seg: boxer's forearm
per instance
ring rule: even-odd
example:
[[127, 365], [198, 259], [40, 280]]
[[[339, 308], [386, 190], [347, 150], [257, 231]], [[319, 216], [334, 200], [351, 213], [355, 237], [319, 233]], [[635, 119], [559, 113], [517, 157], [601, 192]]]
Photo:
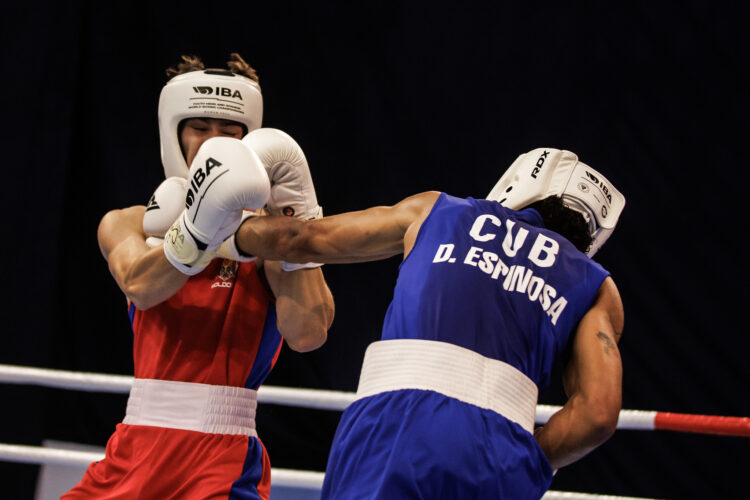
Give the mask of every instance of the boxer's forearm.
[[406, 231], [416, 222], [421, 224], [440, 193], [428, 192], [410, 197], [393, 206], [378, 206], [364, 210], [344, 213], [308, 221], [287, 217], [260, 217], [245, 221], [236, 233], [236, 242], [239, 249], [244, 253], [272, 260], [283, 260], [289, 262], [355, 263], [384, 259], [404, 252], [404, 239]]
[[98, 228], [98, 236], [100, 248], [108, 263], [109, 269], [115, 280], [128, 299], [140, 309], [146, 309], [166, 300], [179, 290], [189, 278], [175, 269], [167, 260], [160, 245], [155, 248], [149, 248], [145, 242], [145, 237], [141, 228], [145, 207], [137, 206], [119, 210], [113, 210], [104, 216]]
[[[299, 236], [305, 222], [294, 217], [265, 216], [246, 219], [235, 233], [235, 243], [239, 251], [243, 254], [276, 261], [283, 260], [293, 261], [293, 254], [304, 257], [309, 252], [302, 246], [302, 242]], [[307, 260], [303, 259], [297, 262], [304, 262]]]
[[613, 281], [608, 277], [601, 287], [594, 304], [580, 322], [574, 334], [571, 356], [564, 369], [564, 386], [570, 397], [561, 410], [553, 415], [545, 426], [534, 435], [555, 469], [578, 460], [608, 439], [616, 428], [622, 401], [622, 365], [616, 340], [621, 335], [623, 324], [622, 304]]
[[603, 412], [598, 412], [595, 406], [579, 397], [573, 396], [563, 408], [551, 417], [544, 427], [537, 428], [534, 436], [554, 469], [573, 463], [592, 451], [607, 440], [614, 431], [611, 420]]
[[277, 324], [279, 331], [293, 350], [303, 352], [313, 350], [324, 344], [334, 316], [334, 304], [332, 295], [325, 281], [321, 268], [303, 269], [289, 272], [283, 271], [278, 261], [265, 261], [266, 276], [276, 298]]
[[121, 289], [125, 294], [129, 301], [133, 302], [138, 309], [145, 310], [166, 300], [175, 294], [185, 283], [190, 277], [178, 271], [166, 258], [161, 246], [143, 251], [137, 240], [121, 245], [117, 250], [117, 254], [111, 256], [109, 262], [110, 270]]

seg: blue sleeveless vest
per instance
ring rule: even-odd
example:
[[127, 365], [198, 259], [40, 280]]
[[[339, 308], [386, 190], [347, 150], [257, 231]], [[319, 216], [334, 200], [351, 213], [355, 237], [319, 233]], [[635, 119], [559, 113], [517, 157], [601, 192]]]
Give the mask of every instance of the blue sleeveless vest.
[[420, 229], [413, 249], [401, 264], [393, 300], [388, 309], [382, 332], [382, 339], [415, 338], [448, 342], [474, 351], [487, 357], [503, 361], [519, 369], [541, 388], [547, 385], [554, 361], [564, 348], [572, 331], [589, 308], [608, 272], [577, 249], [565, 238], [544, 228], [540, 214], [532, 209], [513, 211], [493, 201], [456, 198], [442, 193]]

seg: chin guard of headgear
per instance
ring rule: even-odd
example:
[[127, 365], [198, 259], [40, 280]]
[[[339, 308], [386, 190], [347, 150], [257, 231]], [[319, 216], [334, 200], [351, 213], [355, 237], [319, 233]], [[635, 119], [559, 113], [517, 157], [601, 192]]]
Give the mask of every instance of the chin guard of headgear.
[[582, 214], [587, 221], [593, 241], [587, 252], [588, 257], [593, 256], [609, 237], [613, 231], [625, 205], [625, 198], [603, 175], [587, 165], [578, 161], [578, 156], [570, 151], [551, 148], [538, 148], [519, 156], [503, 175], [490, 192], [486, 199], [496, 201], [509, 208], [519, 210], [535, 202], [551, 196], [561, 197], [565, 206]]
[[247, 77], [221, 69], [206, 69], [177, 75], [167, 82], [160, 94], [158, 117], [162, 161], [166, 177], [187, 177], [189, 168], [181, 149], [178, 135], [180, 122], [189, 118], [210, 118], [232, 120], [240, 123], [246, 127], [245, 134], [262, 126], [263, 100], [259, 84]]

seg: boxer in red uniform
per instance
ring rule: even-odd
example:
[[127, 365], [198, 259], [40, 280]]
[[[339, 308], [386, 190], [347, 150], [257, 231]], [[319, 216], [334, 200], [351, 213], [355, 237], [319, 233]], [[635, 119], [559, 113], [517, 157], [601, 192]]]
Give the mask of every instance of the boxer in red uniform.
[[127, 297], [133, 331], [135, 379], [124, 419], [108, 442], [105, 459], [90, 466], [79, 484], [61, 498], [131, 499], [209, 498], [268, 499], [270, 491], [270, 461], [255, 429], [256, 390], [273, 367], [283, 339], [296, 351], [309, 351], [323, 344], [333, 317], [333, 301], [318, 263], [296, 264], [266, 261], [239, 254], [232, 235], [243, 219], [261, 208], [274, 215], [289, 214], [306, 219], [321, 216], [305, 156], [293, 138], [275, 129], [261, 129], [262, 99], [255, 71], [234, 53], [228, 70], [205, 70], [199, 59], [185, 57], [161, 93], [159, 111], [162, 159], [167, 179], [158, 187], [147, 207], [135, 206], [106, 213], [100, 224], [97, 237], [114, 279]]

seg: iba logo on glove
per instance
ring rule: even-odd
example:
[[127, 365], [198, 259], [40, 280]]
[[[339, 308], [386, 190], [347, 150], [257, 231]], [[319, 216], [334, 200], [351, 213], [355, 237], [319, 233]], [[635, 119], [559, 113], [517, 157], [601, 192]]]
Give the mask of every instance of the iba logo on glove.
[[[211, 170], [222, 165], [222, 163], [212, 157], [208, 157], [205, 162], [205, 166], [197, 169], [190, 181], [190, 187], [187, 192], [186, 197], [186, 208], [189, 208], [195, 200], [196, 195], [205, 181], [211, 174]], [[226, 170], [216, 177], [217, 178], [229, 171]]]

